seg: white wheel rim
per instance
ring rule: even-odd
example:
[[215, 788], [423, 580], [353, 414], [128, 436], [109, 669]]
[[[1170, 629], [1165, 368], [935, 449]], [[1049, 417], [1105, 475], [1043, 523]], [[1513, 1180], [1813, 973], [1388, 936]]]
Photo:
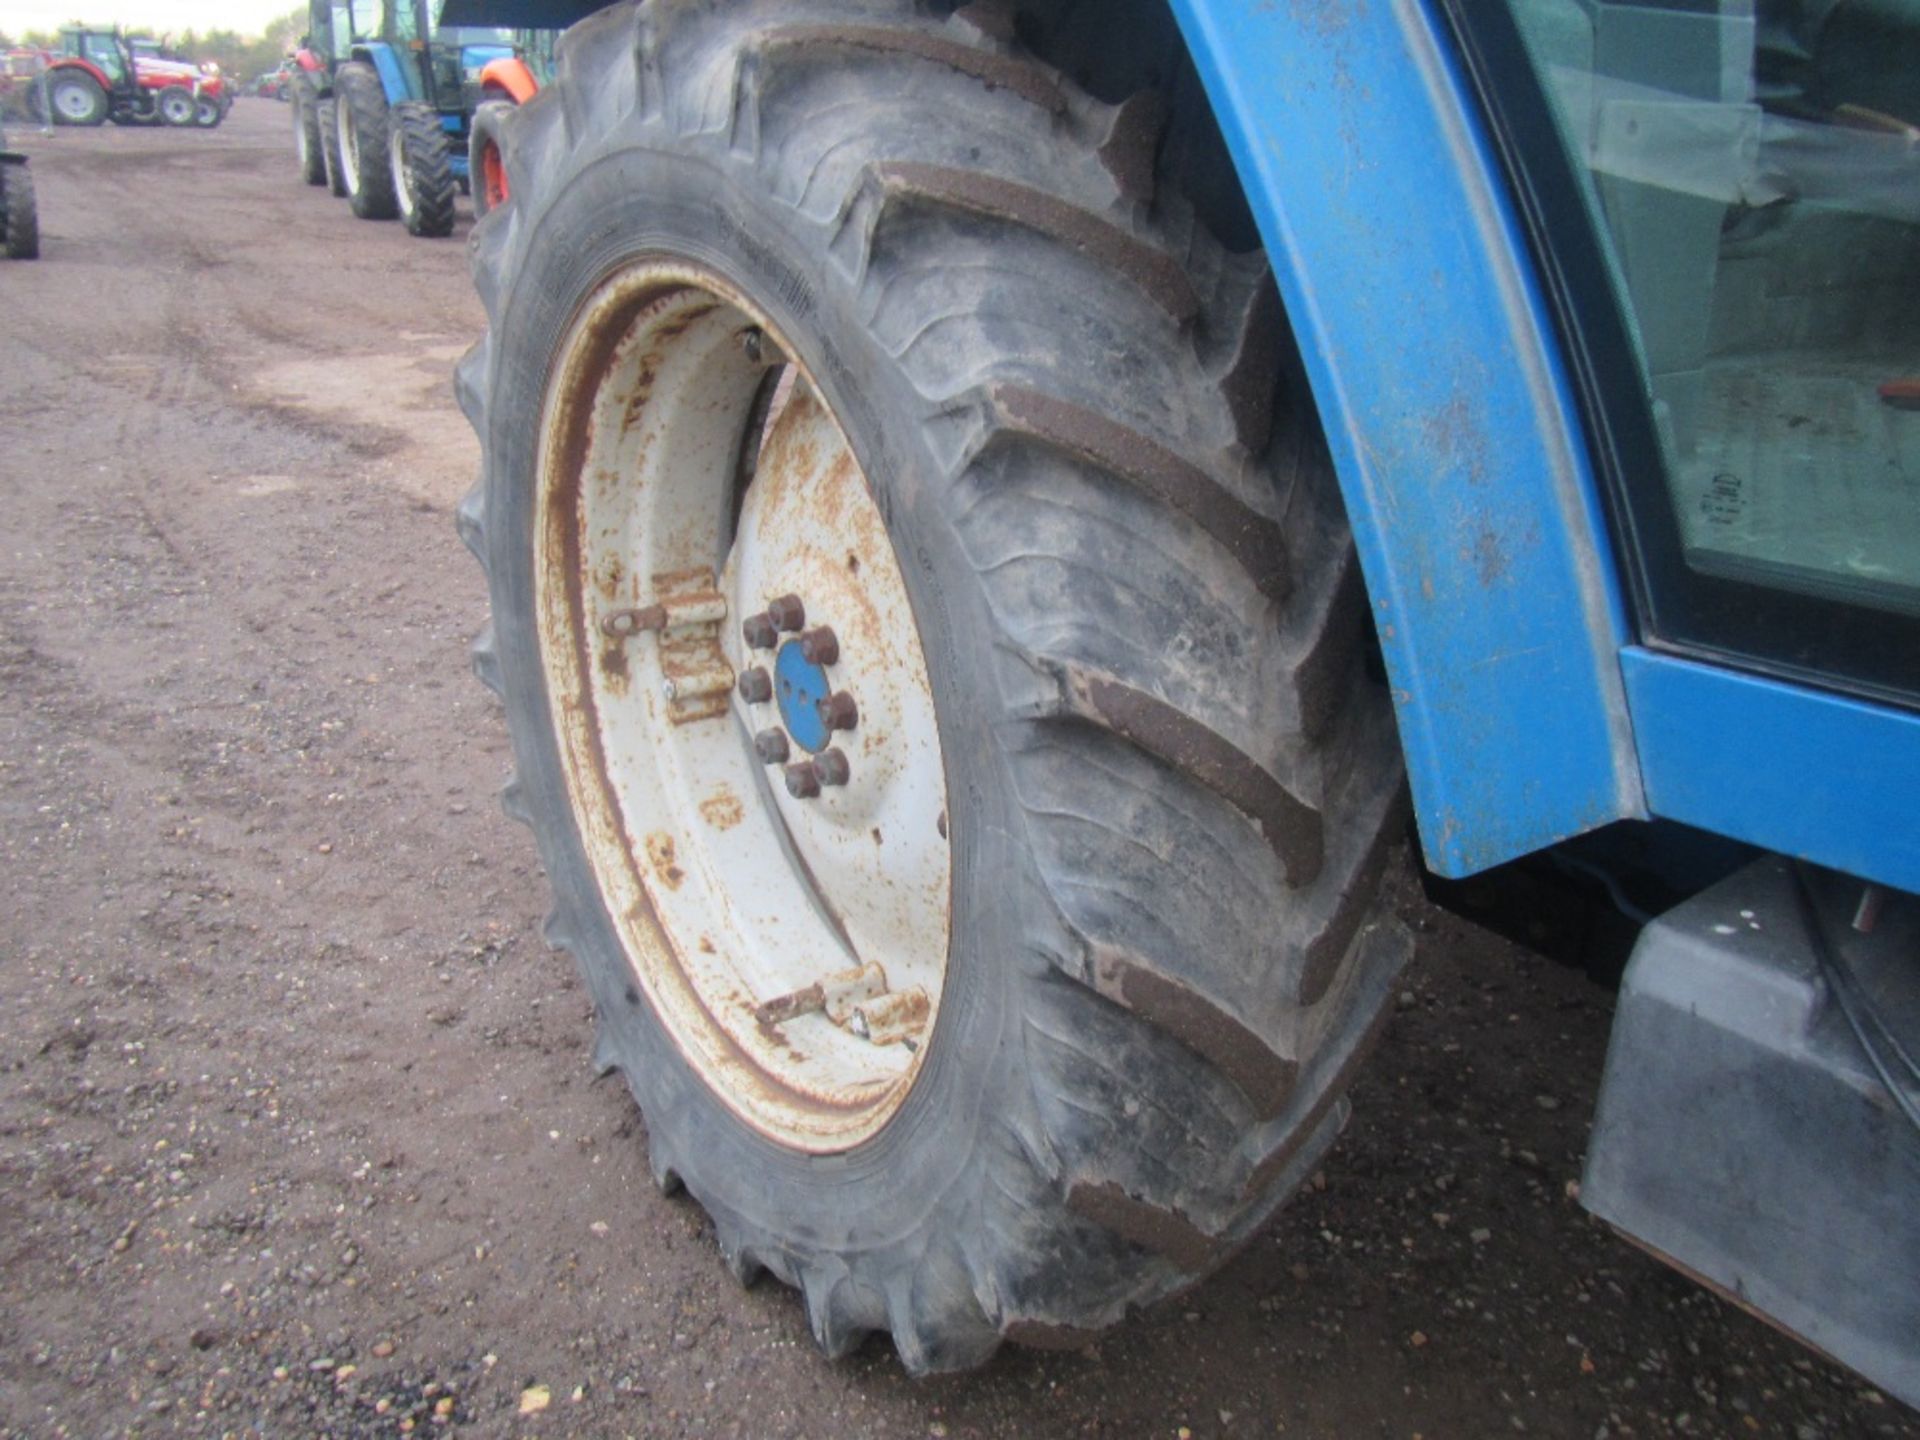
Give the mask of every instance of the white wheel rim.
[[357, 142], [348, 104], [344, 99], [337, 99], [335, 112], [337, 140], [341, 158], [342, 175], [344, 187], [349, 195], [357, 193], [359, 186]]
[[[570, 797], [592, 869], [634, 975], [685, 1057], [732, 1110], [765, 1136], [805, 1152], [841, 1151], [875, 1134], [898, 1109], [924, 1063], [946, 974], [952, 883], [943, 761], [927, 666], [898, 559], [851, 447], [802, 366], [789, 364], [776, 392], [765, 360], [788, 352], [763, 315], [722, 280], [678, 262], [642, 261], [605, 280], [578, 315], [555, 366], [543, 408], [536, 515], [535, 588], [543, 669]], [[810, 666], [791, 631], [771, 651], [750, 646], [742, 622], [790, 593], [804, 600], [808, 630], [825, 624], [838, 636], [838, 658]], [[734, 677], [758, 665], [775, 686], [786, 680], [853, 696], [859, 714], [852, 728], [824, 732], [796, 692], [755, 703], [743, 697]], [[830, 749], [846, 760], [848, 777], [807, 799], [789, 793], [784, 770], [755, 754], [755, 733], [785, 734], [795, 764]], [[671, 628], [612, 637], [605, 625], [659, 603], [673, 615]], [[744, 444], [759, 460], [731, 544], [725, 536]]]
[[414, 196], [410, 172], [406, 159], [404, 133], [396, 117], [392, 124], [389, 146], [390, 164], [398, 207], [403, 218], [411, 218], [414, 206]]
[[91, 113], [94, 107], [93, 97], [84, 86], [76, 82], [70, 82], [55, 88], [55, 104], [60, 113], [70, 119], [80, 119]]
[[163, 116], [171, 123], [181, 124], [192, 119], [195, 112], [195, 106], [192, 98], [169, 95], [163, 102]]

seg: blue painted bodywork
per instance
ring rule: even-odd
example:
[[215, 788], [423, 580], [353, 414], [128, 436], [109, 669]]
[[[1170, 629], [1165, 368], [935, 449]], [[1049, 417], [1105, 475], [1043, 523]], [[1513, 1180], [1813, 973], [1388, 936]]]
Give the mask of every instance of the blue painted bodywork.
[[1420, 0], [1258, 6], [1170, 0], [1232, 152], [1297, 336], [1347, 504], [1391, 681], [1427, 863], [1444, 876], [1470, 873], [1620, 817], [1665, 817], [1912, 891], [1920, 887], [1920, 714], [1847, 699], [1719, 666], [1660, 655], [1635, 645], [1563, 350], [1508, 190], [1442, 24]]
[[[357, 43], [354, 51], [374, 66], [389, 104], [423, 100], [426, 93], [416, 64], [398, 47], [386, 41]], [[448, 156], [450, 172], [456, 181], [469, 181], [469, 166], [466, 148], [468, 118], [463, 110], [442, 113], [441, 125], [452, 141]], [[463, 46], [459, 52], [462, 75], [476, 78], [483, 67], [494, 59], [512, 56], [513, 48], [494, 45]]]
[[1631, 646], [1621, 657], [1646, 792], [1655, 813], [1907, 891], [1920, 891], [1920, 715]]
[[366, 42], [355, 46], [356, 53], [361, 54], [372, 64], [381, 81], [389, 105], [421, 98], [419, 85], [410, 66], [406, 64], [395, 46], [385, 42]]
[[1261, 228], [1319, 408], [1355, 534], [1395, 702], [1427, 864], [1443, 875], [1464, 875], [1621, 817], [1645, 815], [1617, 656], [1629, 637], [1625, 606], [1608, 554], [1601, 508], [1553, 329], [1500, 171], [1440, 26], [1415, 2], [1247, 6], [1171, 0]]
[[827, 748], [833, 737], [821, 713], [821, 707], [830, 694], [830, 684], [824, 668], [804, 658], [798, 639], [790, 639], [781, 646], [776, 658], [774, 674], [774, 696], [785, 728], [796, 742], [806, 750], [817, 753]]

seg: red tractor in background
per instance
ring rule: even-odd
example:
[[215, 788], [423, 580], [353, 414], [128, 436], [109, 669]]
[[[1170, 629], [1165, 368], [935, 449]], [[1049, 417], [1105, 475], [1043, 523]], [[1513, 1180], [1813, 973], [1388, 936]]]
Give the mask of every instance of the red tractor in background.
[[60, 53], [49, 65], [46, 76], [48, 104], [55, 124], [96, 126], [110, 119], [117, 124], [162, 124], [210, 128], [224, 118], [226, 86], [218, 73], [207, 73], [186, 62], [140, 56], [122, 32], [76, 29], [62, 31]]
[[195, 123], [204, 129], [217, 126], [232, 108], [235, 88], [226, 82], [215, 62], [195, 62], [156, 39], [134, 36], [128, 42], [134, 54], [136, 69], [143, 86], [165, 84], [171, 76], [190, 84], [198, 82]]

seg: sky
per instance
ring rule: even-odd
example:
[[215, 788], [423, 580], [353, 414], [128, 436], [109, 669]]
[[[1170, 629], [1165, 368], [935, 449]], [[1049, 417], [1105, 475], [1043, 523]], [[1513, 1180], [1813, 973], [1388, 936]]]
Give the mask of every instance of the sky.
[[13, 36], [29, 30], [49, 31], [76, 20], [105, 27], [119, 22], [131, 30], [154, 33], [221, 28], [259, 36], [269, 23], [296, 7], [299, 0], [0, 0], [0, 31]]

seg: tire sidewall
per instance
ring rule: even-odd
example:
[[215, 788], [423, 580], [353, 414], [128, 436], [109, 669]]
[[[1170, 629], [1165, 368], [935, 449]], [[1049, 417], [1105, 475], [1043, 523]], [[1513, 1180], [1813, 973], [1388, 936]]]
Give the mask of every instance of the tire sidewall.
[[[828, 232], [775, 200], [748, 165], [680, 141], [674, 154], [635, 144], [586, 165], [525, 231], [505, 313], [496, 319], [488, 443], [489, 572], [514, 748], [563, 915], [575, 917], [573, 942], [608, 1031], [654, 1133], [680, 1137], [671, 1160], [691, 1190], [713, 1212], [742, 1219], [797, 1252], [892, 1252], [910, 1264], [939, 1214], [971, 1191], [987, 1121], [1025, 1108], [1019, 1053], [1018, 971], [1045, 968], [1023, 942], [1037, 893], [1013, 841], [1023, 826], [997, 753], [998, 693], [984, 593], [937, 500], [939, 466], [921, 430], [930, 412], [858, 319], [858, 290], [826, 255]], [[533, 625], [533, 524], [538, 429], [514, 421], [541, 411], [542, 389], [572, 315], [597, 284], [637, 257], [665, 253], [701, 262], [749, 294], [794, 345], [841, 420], [886, 516], [926, 651], [945, 758], [953, 865], [953, 942], [934, 1035], [920, 1073], [900, 1109], [876, 1135], [843, 1154], [813, 1158], [761, 1138], [704, 1086], [628, 981], [628, 968], [572, 818]]]

